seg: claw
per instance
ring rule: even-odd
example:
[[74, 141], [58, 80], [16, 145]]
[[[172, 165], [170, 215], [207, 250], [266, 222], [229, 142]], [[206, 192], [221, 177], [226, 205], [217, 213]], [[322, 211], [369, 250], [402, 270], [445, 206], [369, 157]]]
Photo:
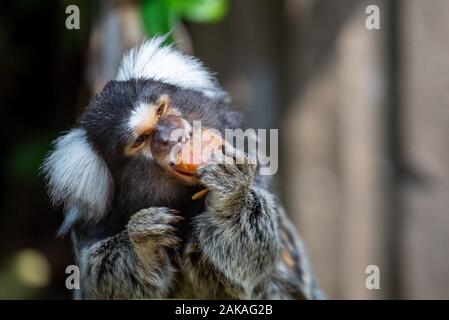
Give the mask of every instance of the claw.
[[181, 238], [174, 236], [169, 238], [168, 238], [166, 242], [166, 246], [172, 246], [180, 244], [183, 240]]
[[175, 217], [174, 215], [173, 222], [173, 223], [177, 223], [185, 219], [185, 217], [177, 215]]
[[174, 227], [170, 225], [169, 225], [165, 227], [165, 232], [170, 233], [174, 233], [177, 229]]

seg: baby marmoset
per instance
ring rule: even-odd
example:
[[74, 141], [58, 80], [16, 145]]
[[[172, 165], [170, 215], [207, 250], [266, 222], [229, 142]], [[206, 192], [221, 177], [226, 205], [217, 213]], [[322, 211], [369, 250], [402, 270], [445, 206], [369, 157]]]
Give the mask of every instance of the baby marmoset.
[[[198, 60], [181, 53], [171, 46], [162, 46], [163, 38], [155, 38], [130, 51], [122, 60], [116, 79], [107, 83], [102, 91], [96, 95], [80, 118], [76, 126], [56, 140], [54, 148], [43, 164], [43, 170], [47, 178], [50, 196], [55, 205], [64, 205], [65, 218], [60, 234], [70, 233], [74, 247], [76, 262], [81, 271], [81, 290], [77, 293], [77, 298], [235, 298], [239, 299], [258, 298], [304, 298], [311, 299], [321, 297], [299, 237], [274, 197], [257, 176], [255, 164], [248, 161], [246, 153], [239, 153], [243, 160], [242, 164], [214, 162], [213, 158], [196, 171], [195, 178], [176, 172], [170, 164], [156, 158], [155, 153], [167, 150], [180, 141], [191, 138], [192, 121], [201, 121], [202, 126], [219, 130], [243, 128], [242, 115], [230, 109], [224, 92], [213, 77]], [[194, 201], [190, 197], [206, 187], [209, 191], [205, 197]], [[181, 136], [174, 140], [171, 132], [176, 129]]]

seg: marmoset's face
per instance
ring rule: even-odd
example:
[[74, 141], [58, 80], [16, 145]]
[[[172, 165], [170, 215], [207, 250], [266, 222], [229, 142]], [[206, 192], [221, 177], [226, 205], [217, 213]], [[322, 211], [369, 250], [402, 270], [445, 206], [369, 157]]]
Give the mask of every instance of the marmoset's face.
[[192, 192], [189, 188], [198, 186], [198, 180], [194, 175], [177, 170], [174, 162], [173, 153], [191, 138], [193, 121], [200, 121], [202, 126], [222, 130], [226, 126], [222, 116], [227, 111], [216, 102], [195, 91], [181, 89], [173, 86], [150, 80], [130, 81], [110, 81], [94, 99], [80, 120], [80, 126], [86, 130], [88, 139], [96, 151], [105, 161], [114, 179], [114, 184], [117, 191], [126, 194], [126, 198], [130, 198], [148, 195], [152, 199], [159, 197], [167, 204], [172, 199], [179, 200], [183, 192]]
[[110, 82], [97, 96], [86, 112], [81, 121], [82, 126], [86, 127], [88, 134], [97, 150], [105, 157], [107, 163], [114, 169], [118, 170], [132, 164], [138, 166], [145, 162], [148, 166], [148, 170], [153, 170], [155, 166], [160, 165], [159, 175], [163, 171], [168, 175], [176, 178], [180, 183], [193, 184], [197, 181], [191, 176], [174, 170], [170, 156], [175, 147], [187, 141], [192, 135], [192, 120], [201, 121], [201, 105], [203, 101], [194, 95], [193, 99], [189, 99], [190, 93], [181, 92], [181, 90], [172, 86], [148, 80], [144, 81]]
[[193, 176], [176, 170], [175, 163], [175, 154], [182, 144], [186, 143], [193, 135], [193, 130], [191, 125], [187, 120], [180, 109], [173, 106], [169, 95], [165, 94], [160, 96], [153, 102], [142, 102], [132, 111], [131, 116], [128, 122], [129, 129], [131, 134], [124, 149], [124, 154], [128, 157], [132, 158], [137, 157], [143, 157], [151, 161], [155, 161], [160, 165], [162, 169], [176, 178], [181, 182], [189, 184], [195, 184], [196, 180]]
[[130, 213], [152, 206], [182, 207], [185, 203], [190, 205], [192, 193], [201, 188], [191, 170], [184, 173], [170, 162], [173, 148], [178, 144], [188, 147], [194, 121], [200, 121], [202, 127], [218, 129], [222, 134], [225, 128], [241, 128], [239, 114], [230, 109], [226, 93], [218, 86], [214, 77], [195, 59], [185, 56], [171, 47], [162, 47], [163, 38], [158, 38], [130, 51], [122, 60], [115, 80], [108, 82], [101, 92], [97, 94], [79, 120], [78, 125], [56, 140], [54, 150], [45, 160], [43, 171], [47, 177], [52, 199], [55, 204], [75, 205], [100, 218], [113, 207], [117, 211]]

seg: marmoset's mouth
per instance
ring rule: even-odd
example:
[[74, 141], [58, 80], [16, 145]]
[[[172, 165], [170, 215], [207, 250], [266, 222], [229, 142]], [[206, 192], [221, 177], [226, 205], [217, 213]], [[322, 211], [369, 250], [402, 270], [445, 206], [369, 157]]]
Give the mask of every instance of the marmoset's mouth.
[[155, 154], [156, 160], [176, 178], [191, 185], [199, 183], [196, 174], [196, 170], [208, 161], [213, 153], [221, 151], [225, 142], [219, 133], [217, 133], [210, 129], [202, 128], [196, 137], [195, 133], [193, 133], [193, 137], [181, 142], [176, 143], [170, 150], [165, 149], [162, 153]]
[[196, 172], [186, 172], [181, 170], [174, 165], [175, 166], [171, 166], [171, 170], [178, 176], [182, 177], [187, 178], [197, 179]]
[[195, 175], [195, 173], [187, 172], [183, 171], [179, 169], [178, 170], [174, 164], [172, 167], [172, 168], [175, 172], [183, 176], [190, 177], [194, 177]]
[[180, 171], [175, 168], [175, 165], [171, 165], [169, 164], [167, 169], [174, 177], [183, 182], [189, 185], [194, 185], [199, 183], [197, 176], [196, 177], [195, 173], [188, 173]]

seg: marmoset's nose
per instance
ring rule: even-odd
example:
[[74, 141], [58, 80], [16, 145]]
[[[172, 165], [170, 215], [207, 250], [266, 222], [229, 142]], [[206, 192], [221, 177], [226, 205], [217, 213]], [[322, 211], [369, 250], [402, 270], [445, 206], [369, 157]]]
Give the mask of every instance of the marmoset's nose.
[[172, 115], [167, 115], [160, 118], [154, 130], [153, 142], [165, 146], [172, 146], [180, 142], [185, 142], [190, 136], [191, 128], [188, 122], [184, 119], [178, 116]]

